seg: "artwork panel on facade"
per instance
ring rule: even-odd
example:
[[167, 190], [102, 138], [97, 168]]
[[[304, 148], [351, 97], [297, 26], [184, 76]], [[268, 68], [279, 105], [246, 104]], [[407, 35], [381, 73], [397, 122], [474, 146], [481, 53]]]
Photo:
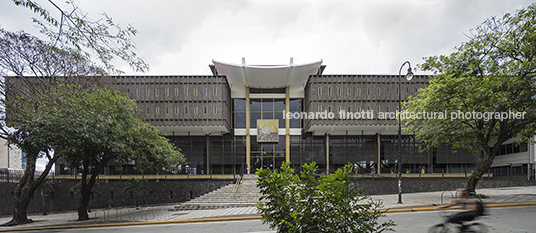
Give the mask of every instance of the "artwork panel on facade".
[[257, 142], [279, 142], [278, 128], [279, 124], [279, 120], [262, 120], [258, 119], [257, 122]]

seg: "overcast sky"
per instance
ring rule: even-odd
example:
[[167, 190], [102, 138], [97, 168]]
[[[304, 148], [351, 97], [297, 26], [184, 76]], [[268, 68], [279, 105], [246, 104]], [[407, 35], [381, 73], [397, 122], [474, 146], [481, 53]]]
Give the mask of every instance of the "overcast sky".
[[[87, 16], [94, 20], [99, 17], [98, 13], [105, 12], [121, 25], [132, 24], [140, 33], [134, 38], [140, 54], [151, 66], [149, 75], [211, 74], [208, 65], [214, 60], [239, 64], [244, 56], [248, 64], [288, 64], [290, 56], [294, 58], [294, 65], [321, 60], [327, 66], [325, 74], [396, 74], [404, 61], [409, 60], [413, 66], [423, 62], [423, 57], [451, 53], [455, 47], [466, 41], [471, 28], [475, 27], [491, 16], [500, 16], [528, 6], [533, 0], [427, 0], [321, 1], [236, 1], [202, 0], [192, 1], [102, 0], [79, 0], [79, 8], [91, 14]], [[10, 1], [3, 0], [0, 4], [0, 26], [10, 30], [32, 30], [31, 13], [28, 9], [16, 6]], [[118, 62], [120, 68], [129, 74], [136, 74], [129, 68]], [[43, 7], [54, 10], [48, 1], [40, 0]], [[59, 6], [65, 1], [55, 0]]]
[[[287, 0], [269, 1], [242, 1], [198, 0], [194, 1], [100, 0], [78, 0], [79, 7], [88, 14], [89, 19], [99, 19], [99, 13], [105, 12], [121, 25], [131, 24], [140, 32], [134, 39], [138, 49], [137, 53], [151, 65], [148, 75], [202, 75], [211, 74], [208, 66], [213, 59], [231, 63], [240, 63], [243, 56], [248, 64], [288, 64], [290, 57], [294, 57], [294, 65], [321, 60], [327, 67], [324, 74], [396, 74], [404, 61], [409, 60], [413, 66], [423, 62], [423, 57], [452, 53], [454, 48], [466, 40], [470, 30], [492, 16], [500, 16], [528, 6], [533, 2], [529, 0], [369, 0], [291, 1]], [[25, 8], [15, 6], [10, 0], [3, 0], [0, 4], [0, 27], [13, 31], [20, 30], [36, 33], [31, 20], [33, 13]], [[118, 61], [117, 66], [128, 74], [138, 74]], [[38, 0], [42, 6], [55, 13], [51, 4], [44, 0]], [[61, 7], [64, 1], [54, 0]], [[40, 161], [39, 167], [43, 167], [44, 161]]]

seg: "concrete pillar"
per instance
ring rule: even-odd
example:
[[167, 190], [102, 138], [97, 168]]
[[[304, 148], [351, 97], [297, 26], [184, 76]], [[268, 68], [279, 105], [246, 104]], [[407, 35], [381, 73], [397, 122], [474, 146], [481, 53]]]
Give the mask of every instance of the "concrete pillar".
[[[284, 115], [285, 123], [285, 129], [286, 127], [285, 133], [286, 131], [285, 138], [285, 160], [286, 162], [290, 162], [290, 119], [285, 116]], [[286, 89], [285, 106], [285, 113], [287, 113], [290, 111], [290, 107], [289, 88], [287, 85]]]
[[379, 132], [377, 135], [377, 144], [378, 148], [377, 159], [377, 174], [380, 174], [381, 162], [381, 140], [380, 140], [381, 138]]
[[329, 175], [329, 150], [330, 152], [329, 147], [329, 134], [327, 134], [325, 135], [326, 143], [326, 174]]
[[247, 170], [247, 174], [250, 174], [251, 166], [250, 155], [251, 157], [251, 147], [250, 128], [250, 92], [249, 87], [246, 87], [246, 158]]

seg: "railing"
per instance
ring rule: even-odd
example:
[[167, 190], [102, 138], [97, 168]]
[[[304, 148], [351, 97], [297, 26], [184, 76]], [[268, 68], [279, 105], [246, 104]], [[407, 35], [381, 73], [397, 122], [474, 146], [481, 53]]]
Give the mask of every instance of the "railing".
[[245, 169], [244, 165], [248, 166], [246, 164], [242, 164], [240, 171], [240, 175], [237, 179], [235, 184], [233, 188], [233, 193], [237, 193], [236, 192], [238, 189], [240, 184], [242, 183], [244, 174], [245, 173]]
[[[229, 180], [234, 179], [234, 175], [230, 174], [216, 174], [194, 175], [184, 174], [174, 175], [172, 174], [160, 175], [106, 175], [101, 174], [97, 179], [104, 180], [127, 180], [131, 178], [143, 179], [150, 180], [170, 180], [201, 179], [227, 179]], [[56, 179], [73, 180], [81, 179], [81, 175], [57, 175], [53, 177]]]
[[[21, 169], [14, 169], [0, 168], [0, 182], [5, 182], [9, 183], [11, 182], [15, 183], [19, 182], [22, 177], [24, 176], [25, 170]], [[40, 170], [36, 170], [34, 173], [34, 178], [36, 178], [40, 176], [40, 175], [44, 172]], [[52, 171], [50, 172], [49, 172], [47, 176], [51, 178], [55, 177], [54, 176], [54, 172]]]
[[118, 208], [106, 209], [95, 211], [94, 216], [95, 222], [101, 221], [104, 222], [108, 222], [115, 221], [119, 222], [126, 221], [146, 221], [151, 219], [155, 219], [157, 215], [157, 212], [167, 212], [167, 210], [147, 207], [142, 209], [140, 208]]

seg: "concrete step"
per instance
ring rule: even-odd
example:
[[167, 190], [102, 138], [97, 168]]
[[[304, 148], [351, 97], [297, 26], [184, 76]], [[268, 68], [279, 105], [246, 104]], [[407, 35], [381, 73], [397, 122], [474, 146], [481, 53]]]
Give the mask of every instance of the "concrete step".
[[[217, 208], [213, 206], [228, 206], [234, 204], [246, 205], [251, 206], [256, 206], [256, 202], [262, 197], [256, 183], [256, 175], [245, 175], [244, 178], [235, 193], [233, 191], [235, 184], [230, 184], [194, 199], [181, 204], [181, 208], [185, 209], [200, 208]], [[202, 207], [196, 207], [200, 205]]]

